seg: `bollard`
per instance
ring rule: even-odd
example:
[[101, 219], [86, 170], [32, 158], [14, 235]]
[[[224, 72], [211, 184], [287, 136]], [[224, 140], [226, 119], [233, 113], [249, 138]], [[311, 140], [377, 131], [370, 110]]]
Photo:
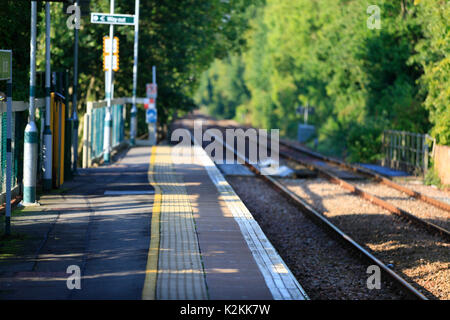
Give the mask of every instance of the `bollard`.
[[[76, 102], [73, 107], [74, 109], [72, 117], [73, 124], [72, 137], [72, 146], [73, 162], [72, 166], [73, 174], [77, 174], [78, 151], [78, 135], [79, 121], [78, 116], [76, 110]], [[76, 98], [73, 99], [76, 100]]]
[[131, 110], [130, 119], [130, 142], [132, 146], [135, 146], [135, 140], [137, 133], [137, 109], [134, 103]]
[[109, 165], [110, 161], [111, 132], [112, 130], [112, 123], [111, 106], [107, 106], [105, 116], [104, 122], [105, 120], [104, 135], [104, 150], [103, 148], [104, 156], [104, 163]]
[[37, 167], [38, 131], [35, 122], [30, 120], [26, 127], [25, 131], [24, 148], [24, 163], [23, 192], [23, 204], [34, 204], [36, 201], [36, 183]]
[[84, 125], [83, 136], [84, 134], [83, 141], [83, 151], [82, 166], [83, 168], [87, 168], [88, 166], [88, 158], [89, 138], [89, 127], [90, 117], [89, 113], [86, 113], [84, 116]]

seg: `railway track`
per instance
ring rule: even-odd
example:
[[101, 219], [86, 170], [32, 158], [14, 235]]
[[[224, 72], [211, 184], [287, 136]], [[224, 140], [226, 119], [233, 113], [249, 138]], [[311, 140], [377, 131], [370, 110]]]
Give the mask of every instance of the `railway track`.
[[[443, 237], [446, 241], [450, 241], [450, 231], [444, 228], [416, 216], [411, 213], [392, 204], [371, 193], [367, 192], [353, 184], [346, 181], [330, 171], [312, 162], [310, 157], [303, 157], [299, 155], [299, 151], [321, 160], [338, 164], [337, 160], [331, 161], [324, 157], [303, 150], [283, 143], [280, 147], [280, 156], [300, 164], [310, 169], [318, 172], [330, 181], [374, 204], [398, 216], [411, 222], [433, 234]], [[377, 182], [381, 183], [412, 196], [414, 194], [414, 198], [432, 204], [441, 209], [448, 211], [446, 203], [433, 199], [403, 186], [399, 185], [392, 181], [369, 171], [339, 162], [341, 167], [354, 172], [375, 178]]]
[[[240, 154], [234, 147], [229, 145], [218, 136], [213, 135], [209, 137], [223, 145], [225, 149], [231, 152], [255, 174], [266, 182], [297, 207], [311, 220], [334, 238], [338, 240], [355, 253], [363, 260], [371, 265], [375, 265], [379, 267], [384, 279], [389, 279], [389, 282], [393, 284], [409, 297], [414, 299], [427, 300], [427, 297], [381, 261], [361, 245], [354, 240], [347, 234], [341, 230], [322, 214], [301, 198], [281, 182], [270, 176], [261, 174], [260, 169], [251, 163], [245, 154]], [[198, 144], [195, 140], [192, 134], [193, 143]]]
[[298, 145], [284, 141], [280, 140], [280, 144], [294, 151], [299, 152], [328, 163], [333, 164], [345, 169], [365, 176], [375, 180], [376, 181], [404, 193], [421, 201], [425, 202], [443, 210], [450, 212], [450, 204], [430, 197], [406, 187], [399, 184], [368, 169], [358, 166], [352, 165], [340, 160], [325, 156]]
[[[391, 203], [374, 194], [370, 193], [355, 185], [349, 182], [355, 175], [363, 178], [367, 178], [412, 197], [417, 201], [421, 201], [446, 212], [450, 212], [450, 204], [435, 199], [401, 185], [370, 170], [362, 167], [351, 165], [340, 160], [325, 156], [295, 144], [280, 140], [279, 154], [284, 158], [302, 165], [310, 170], [316, 171], [322, 176], [346, 190], [382, 208], [395, 215], [412, 223], [425, 230], [431, 234], [440, 236], [448, 242], [450, 241], [450, 231], [447, 229], [434, 223], [424, 220], [410, 212]], [[239, 126], [227, 124], [234, 129], [240, 129]], [[270, 141], [268, 138], [266, 147], [270, 146]], [[327, 165], [325, 168], [323, 162]]]

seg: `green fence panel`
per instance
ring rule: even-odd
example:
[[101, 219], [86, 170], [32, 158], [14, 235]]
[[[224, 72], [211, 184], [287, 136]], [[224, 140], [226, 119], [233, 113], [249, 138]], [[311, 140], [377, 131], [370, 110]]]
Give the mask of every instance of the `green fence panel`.
[[[26, 126], [21, 126], [21, 119], [24, 118], [25, 112], [12, 112], [11, 131], [11, 148], [12, 146], [11, 154], [12, 160], [11, 165], [11, 188], [15, 188], [22, 179], [22, 172], [21, 168], [23, 159], [23, 150], [19, 149], [23, 147], [23, 131]], [[0, 194], [6, 193], [6, 159], [7, 151], [6, 153], [7, 123], [7, 113], [0, 113]]]
[[0, 175], [0, 183], [1, 187], [0, 188], [2, 194], [6, 191], [5, 178], [6, 180], [6, 134], [7, 136], [6, 127], [6, 113], [1, 113], [0, 120], [1, 125], [0, 128], [0, 140], [1, 144], [0, 159], [0, 164], [1, 168]]

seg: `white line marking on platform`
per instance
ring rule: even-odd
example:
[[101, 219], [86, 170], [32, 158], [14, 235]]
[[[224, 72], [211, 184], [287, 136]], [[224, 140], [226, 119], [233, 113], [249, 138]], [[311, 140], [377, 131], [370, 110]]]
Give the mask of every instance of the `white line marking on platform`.
[[155, 193], [154, 190], [106, 190], [104, 193], [104, 195], [152, 195]]
[[[259, 268], [274, 299], [279, 300], [309, 300], [308, 296], [265, 235], [260, 227], [244, 204], [237, 195], [216, 166], [212, 160], [194, 138], [194, 145], [192, 149], [195, 162], [203, 165], [207, 171], [211, 179], [232, 213], [235, 220], [238, 224], [250, 250]], [[216, 137], [220, 142], [225, 144], [229, 148], [220, 138]]]

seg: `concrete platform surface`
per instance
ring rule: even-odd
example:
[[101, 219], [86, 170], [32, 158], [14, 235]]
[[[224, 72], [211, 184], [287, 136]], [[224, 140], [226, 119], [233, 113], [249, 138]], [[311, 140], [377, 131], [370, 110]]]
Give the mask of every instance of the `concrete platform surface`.
[[112, 165], [80, 170], [78, 175], [57, 192], [42, 196], [39, 200], [41, 206], [27, 208], [13, 215], [12, 230], [19, 237], [17, 249], [10, 255], [0, 254], [0, 299], [186, 299], [190, 300], [223, 299], [306, 299], [307, 296], [242, 202], [211, 160], [198, 145], [184, 150], [167, 146], [139, 146], [128, 150], [121, 160]]

